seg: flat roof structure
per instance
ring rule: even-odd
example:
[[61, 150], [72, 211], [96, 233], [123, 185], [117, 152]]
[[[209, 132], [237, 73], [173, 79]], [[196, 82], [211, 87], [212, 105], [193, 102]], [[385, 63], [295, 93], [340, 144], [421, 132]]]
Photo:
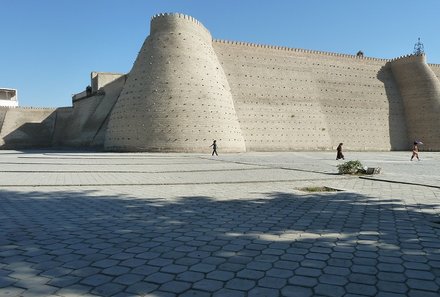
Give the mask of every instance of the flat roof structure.
[[0, 106], [9, 107], [17, 107], [18, 105], [18, 94], [16, 89], [6, 88], [0, 88]]

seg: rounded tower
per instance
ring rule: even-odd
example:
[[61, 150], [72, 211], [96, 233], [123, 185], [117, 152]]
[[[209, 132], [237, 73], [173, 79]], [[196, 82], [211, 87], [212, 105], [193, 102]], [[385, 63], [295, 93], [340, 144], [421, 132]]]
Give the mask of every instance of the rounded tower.
[[390, 62], [393, 74], [398, 85], [403, 101], [410, 141], [417, 140], [423, 141], [425, 150], [440, 150], [440, 132], [439, 128], [440, 120], [440, 81], [426, 62], [426, 57], [423, 53], [419, 55], [412, 55], [396, 59]]
[[192, 17], [180, 14], [160, 14], [152, 18], [150, 33], [144, 43], [115, 106], [111, 112], [104, 145], [107, 150], [124, 151], [204, 152], [208, 150], [212, 140], [216, 138], [220, 152], [245, 152], [245, 145], [234, 107], [232, 96], [228, 82], [212, 46], [212, 37], [206, 28]]

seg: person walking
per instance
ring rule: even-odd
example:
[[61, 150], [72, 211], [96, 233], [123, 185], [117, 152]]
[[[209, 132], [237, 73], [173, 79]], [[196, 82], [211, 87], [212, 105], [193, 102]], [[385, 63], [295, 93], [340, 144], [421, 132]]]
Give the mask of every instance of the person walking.
[[217, 148], [216, 140], [213, 140], [213, 142], [211, 146], [209, 146], [213, 148], [212, 155], [213, 156], [215, 152], [216, 157], [217, 155], [218, 157]]
[[340, 143], [337, 148], [337, 153], [336, 160], [342, 159], [345, 160], [344, 156], [342, 152], [342, 147], [343, 143]]
[[418, 146], [418, 142], [416, 141], [414, 141], [412, 151], [412, 155], [410, 160], [412, 161], [415, 156], [419, 162], [420, 160], [418, 154], [419, 151]]

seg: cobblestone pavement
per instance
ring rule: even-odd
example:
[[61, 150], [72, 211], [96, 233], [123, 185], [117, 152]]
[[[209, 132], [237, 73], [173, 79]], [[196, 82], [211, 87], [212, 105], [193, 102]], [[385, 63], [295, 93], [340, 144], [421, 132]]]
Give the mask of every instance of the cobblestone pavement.
[[[422, 162], [409, 162], [409, 152], [345, 153], [351, 159], [359, 159], [364, 165], [382, 168], [382, 173], [374, 176], [352, 177], [337, 175], [335, 154], [330, 152], [253, 153], [221, 155], [217, 157], [197, 154], [133, 154], [39, 151], [0, 151], [0, 296], [324, 296], [440, 296], [440, 153], [421, 152]], [[340, 191], [310, 193], [299, 190], [305, 187], [329, 187]]]

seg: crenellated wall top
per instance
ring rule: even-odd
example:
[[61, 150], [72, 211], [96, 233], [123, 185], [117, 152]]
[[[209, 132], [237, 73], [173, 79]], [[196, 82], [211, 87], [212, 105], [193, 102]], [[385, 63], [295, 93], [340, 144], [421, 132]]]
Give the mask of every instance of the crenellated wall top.
[[390, 62], [394, 62], [399, 60], [414, 61], [422, 59], [425, 57], [425, 54], [418, 55], [414, 54], [409, 54], [407, 55], [399, 56], [399, 57], [391, 59]]
[[166, 19], [177, 18], [189, 21], [190, 22], [192, 22], [198, 26], [203, 30], [210, 35], [211, 35], [210, 31], [199, 21], [193, 17], [191, 16], [180, 13], [158, 13], [160, 14], [153, 15], [151, 18], [151, 23], [152, 23], [156, 20], [161, 20]]
[[390, 60], [385, 59], [370, 57], [353, 55], [347, 54], [328, 52], [315, 50], [311, 50], [298, 48], [293, 48], [282, 46], [278, 46], [259, 44], [252, 43], [246, 42], [232, 41], [217, 39], [213, 39], [213, 42], [228, 44], [245, 46], [261, 48], [278, 50], [289, 51], [304, 53], [310, 54], [325, 55], [329, 56], [349, 58], [361, 60], [368, 60], [384, 62], [388, 62]]
[[[361, 60], [384, 62], [394, 62], [402, 60], [408, 62], [412, 60], [415, 61], [421, 57], [425, 58], [425, 54], [419, 55], [411, 54], [405, 55], [390, 59], [376, 58], [374, 57], [360, 56], [348, 54], [330, 52], [297, 48], [293, 48], [289, 47], [260, 44], [252, 43], [249, 42], [233, 41], [218, 39], [212, 39], [212, 42], [234, 45], [245, 46], [252, 47], [286, 51], [328, 56], [346, 58]], [[151, 17], [152, 24], [156, 20], [162, 20], [168, 18], [177, 18], [181, 19], [186, 20], [195, 24], [200, 27], [204, 31], [211, 36], [210, 31], [198, 20], [191, 16], [180, 13], [160, 13]], [[427, 64], [435, 67], [440, 67], [440, 64]]]
[[390, 60], [391, 63], [403, 63], [420, 62], [426, 62], [426, 58], [425, 54], [409, 54], [407, 55], [403, 55]]
[[46, 107], [32, 107], [22, 106], [18, 106], [20, 107], [16, 107], [13, 109], [17, 110], [21, 109], [26, 110], [50, 110], [54, 111], [58, 108]]

